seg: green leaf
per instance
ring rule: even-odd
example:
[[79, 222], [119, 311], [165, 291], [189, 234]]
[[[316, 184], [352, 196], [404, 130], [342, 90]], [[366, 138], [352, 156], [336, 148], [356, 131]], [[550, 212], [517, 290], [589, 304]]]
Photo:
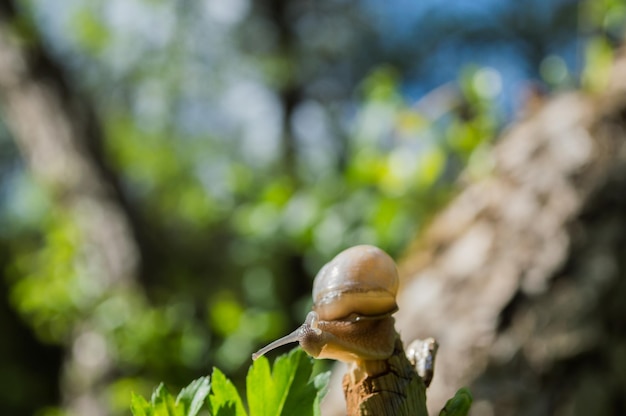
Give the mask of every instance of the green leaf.
[[151, 400], [154, 411], [154, 416], [184, 416], [182, 408], [176, 409], [176, 405], [175, 401], [173, 397], [162, 382], [157, 388], [153, 394]]
[[[330, 372], [321, 373], [312, 378], [313, 360], [298, 348], [276, 359], [272, 373], [268, 359], [262, 357], [251, 366], [247, 378], [248, 401], [251, 416], [274, 416], [278, 415], [319, 416], [319, 404], [327, 390]], [[218, 368], [214, 368], [211, 378], [205, 377], [196, 380], [183, 389], [175, 401], [162, 382], [155, 390], [149, 403], [143, 397], [132, 394], [131, 409], [134, 416], [196, 416], [200, 411], [207, 396], [210, 414], [214, 416], [246, 416], [247, 414], [240, 396], [232, 383]]]
[[183, 406], [185, 416], [193, 416], [197, 415], [210, 391], [210, 381], [209, 377], [201, 377], [191, 383], [186, 387], [181, 390], [176, 400], [176, 406]]
[[326, 374], [320, 375], [312, 379], [312, 360], [300, 349], [294, 349], [289, 354], [278, 357], [274, 364], [273, 374], [270, 370], [269, 362], [264, 356], [256, 361], [249, 370], [246, 382], [247, 386], [247, 396], [251, 416], [287, 415], [312, 416], [317, 413], [316, 408], [324, 392], [328, 379]]
[[439, 414], [439, 416], [466, 416], [469, 412], [473, 399], [469, 389], [463, 387], [456, 392], [455, 396], [447, 401], [444, 407]]
[[201, 409], [204, 402], [210, 390], [210, 384], [209, 377], [201, 377], [182, 389], [175, 401], [162, 382], [153, 393], [149, 402], [142, 397], [133, 393], [131, 401], [131, 411], [134, 416], [196, 416]]
[[320, 405], [321, 401], [324, 397], [328, 391], [329, 384], [331, 373], [330, 371], [318, 374], [313, 380], [313, 383], [317, 391], [314, 407], [314, 416], [321, 416]]
[[152, 416], [154, 413], [151, 404], [143, 397], [132, 392], [131, 405], [131, 411], [134, 416]]
[[211, 414], [214, 416], [246, 416], [246, 412], [240, 397], [235, 387], [218, 368], [214, 368], [213, 371], [211, 380], [211, 387], [212, 393], [209, 397], [209, 402], [211, 410]]

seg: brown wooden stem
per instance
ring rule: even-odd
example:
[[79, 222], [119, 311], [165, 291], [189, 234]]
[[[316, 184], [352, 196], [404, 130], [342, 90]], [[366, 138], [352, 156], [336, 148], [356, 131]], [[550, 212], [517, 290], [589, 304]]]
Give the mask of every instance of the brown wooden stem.
[[373, 362], [366, 361], [358, 365], [354, 365], [344, 377], [343, 382], [344, 393], [346, 398], [348, 415], [407, 416], [427, 416], [425, 391], [426, 386], [406, 356], [399, 335], [396, 339], [393, 355], [387, 359]]

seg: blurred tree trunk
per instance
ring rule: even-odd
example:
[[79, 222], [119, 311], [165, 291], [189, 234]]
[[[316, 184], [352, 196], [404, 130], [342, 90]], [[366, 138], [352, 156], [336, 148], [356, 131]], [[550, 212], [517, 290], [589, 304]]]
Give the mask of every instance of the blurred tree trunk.
[[[427, 393], [429, 412], [434, 415], [460, 386], [469, 386], [474, 395], [473, 415], [555, 415], [626, 414], [626, 262], [626, 58], [615, 63], [609, 89], [599, 96], [571, 93], [554, 97], [506, 131], [492, 152], [493, 169], [489, 175], [464, 185], [456, 198], [437, 216], [423, 235], [410, 247], [400, 265], [402, 283], [398, 302], [397, 327], [405, 344], [416, 338], [435, 337], [440, 345], [434, 379]], [[342, 414], [344, 406], [330, 398], [326, 414]]]
[[626, 59], [617, 60], [607, 93], [593, 97], [578, 93], [564, 94], [548, 101], [533, 114], [515, 124], [503, 136], [492, 153], [493, 171], [486, 177], [468, 184], [431, 225], [424, 235], [409, 250], [400, 268], [403, 277], [397, 322], [405, 343], [417, 337], [434, 336], [440, 344], [434, 380], [427, 394], [432, 415], [457, 388], [467, 384], [475, 395], [474, 414], [517, 415], [551, 415], [624, 414], [626, 410], [626, 330], [626, 216]]
[[[60, 68], [41, 46], [35, 33], [25, 26], [24, 17], [19, 15], [13, 2], [5, 1], [0, 4], [0, 100], [4, 118], [29, 168], [38, 182], [44, 185], [54, 200], [76, 223], [85, 244], [84, 253], [87, 262], [94, 267], [94, 276], [107, 294], [122, 290], [132, 290], [139, 272], [140, 254], [132, 224], [119, 190], [104, 161], [101, 149], [102, 130], [90, 107], [72, 90]], [[113, 370], [105, 350], [95, 348], [106, 346], [106, 339], [87, 320], [76, 327], [68, 343], [62, 383], [67, 408], [74, 414], [106, 414], [98, 399], [100, 385]], [[94, 348], [103, 354], [96, 362], [90, 358]]]

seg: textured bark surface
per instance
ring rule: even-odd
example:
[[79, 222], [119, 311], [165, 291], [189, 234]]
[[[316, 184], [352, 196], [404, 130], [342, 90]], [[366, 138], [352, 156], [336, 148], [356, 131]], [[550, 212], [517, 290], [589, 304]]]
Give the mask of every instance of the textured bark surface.
[[528, 119], [518, 122], [502, 137], [493, 154], [494, 170], [486, 177], [465, 187], [410, 251], [402, 266], [403, 286], [399, 300], [398, 327], [405, 340], [433, 335], [441, 343], [435, 376], [428, 393], [431, 415], [460, 387], [468, 384], [475, 397], [474, 414], [521, 415], [622, 414], [626, 409], [623, 387], [626, 380], [626, 303], [617, 300], [626, 298], [626, 107], [623, 63], [618, 61], [611, 87], [602, 97], [591, 97], [573, 93], [553, 98]]
[[343, 380], [343, 388], [347, 403], [347, 415], [408, 416], [427, 416], [426, 409], [425, 385], [407, 358], [401, 342], [398, 338], [393, 355], [386, 362], [386, 369], [380, 374], [363, 378], [352, 372], [346, 373]]
[[[406, 344], [416, 338], [435, 337], [440, 345], [434, 379], [427, 392], [429, 413], [434, 415], [460, 386], [469, 386], [474, 396], [473, 415], [551, 415], [622, 414], [626, 413], [626, 318], [626, 123], [626, 58], [616, 61], [608, 90], [594, 97], [575, 92], [551, 98], [524, 119], [515, 123], [499, 140], [491, 156], [493, 169], [487, 176], [464, 185], [455, 199], [438, 215], [400, 263], [401, 283], [396, 326]], [[333, 402], [332, 395], [325, 407], [326, 415], [342, 414], [342, 404]]]

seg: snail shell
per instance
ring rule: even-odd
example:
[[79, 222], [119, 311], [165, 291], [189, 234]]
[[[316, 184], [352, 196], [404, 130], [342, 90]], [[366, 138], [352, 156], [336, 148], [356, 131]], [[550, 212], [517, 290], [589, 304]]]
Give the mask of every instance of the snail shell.
[[368, 245], [358, 245], [350, 248], [340, 253], [320, 270], [315, 279], [313, 289], [314, 311], [318, 313], [320, 319], [327, 320], [345, 319], [351, 316], [376, 316], [397, 311], [396, 296], [399, 282], [397, 270], [393, 259], [379, 248]]

